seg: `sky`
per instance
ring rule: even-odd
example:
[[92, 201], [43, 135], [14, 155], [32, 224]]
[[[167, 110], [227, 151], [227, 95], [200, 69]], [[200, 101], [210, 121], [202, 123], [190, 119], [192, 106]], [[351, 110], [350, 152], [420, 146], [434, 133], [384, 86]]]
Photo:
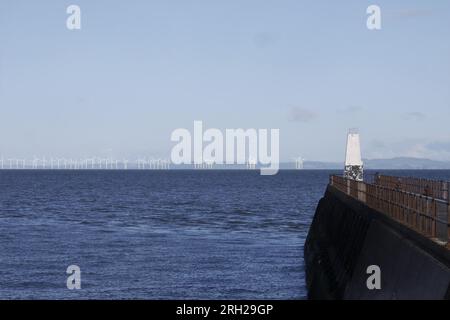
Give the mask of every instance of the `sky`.
[[[283, 162], [299, 156], [308, 160], [344, 161], [346, 136], [348, 128], [360, 128], [363, 158], [388, 158], [400, 156], [422, 157], [450, 161], [450, 1], [384, 1], [215, 0], [116, 1], [84, 0], [42, 0], [38, 1], [2, 0], [0, 4], [0, 155], [7, 157], [57, 156], [62, 157], [106, 156], [119, 157], [155, 156], [168, 158], [173, 145], [169, 137], [176, 128], [193, 129], [193, 120], [202, 120], [205, 128], [231, 128], [280, 129], [280, 157]], [[367, 30], [367, 7], [373, 3], [381, 8], [382, 30]], [[81, 30], [68, 30], [66, 7], [76, 3], [81, 9]]]

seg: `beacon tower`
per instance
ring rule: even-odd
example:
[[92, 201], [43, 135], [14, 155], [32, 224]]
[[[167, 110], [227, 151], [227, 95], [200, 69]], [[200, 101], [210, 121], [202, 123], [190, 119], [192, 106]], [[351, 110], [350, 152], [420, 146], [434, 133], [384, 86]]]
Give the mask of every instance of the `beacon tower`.
[[344, 177], [350, 179], [358, 181], [363, 181], [363, 164], [361, 156], [360, 139], [359, 133], [357, 129], [350, 129], [348, 133], [347, 139], [346, 156], [345, 164]]

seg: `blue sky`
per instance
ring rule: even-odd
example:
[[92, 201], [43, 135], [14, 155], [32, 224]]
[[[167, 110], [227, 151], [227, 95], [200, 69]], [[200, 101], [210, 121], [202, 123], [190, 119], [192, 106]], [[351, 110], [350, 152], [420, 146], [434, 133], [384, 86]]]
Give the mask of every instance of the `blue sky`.
[[[426, 157], [439, 160], [450, 160], [450, 3], [446, 1], [260, 1], [214, 0], [152, 1], [46, 0], [36, 1], [2, 0], [0, 4], [0, 154], [13, 157], [50, 156], [80, 157], [97, 155], [101, 156], [132, 157], [145, 155], [168, 156], [173, 145], [169, 136], [175, 128], [192, 128], [194, 120], [202, 120], [207, 128], [280, 128], [280, 158], [285, 161], [300, 155], [310, 160], [343, 161], [347, 128], [360, 128], [364, 158], [404, 156]], [[369, 31], [366, 27], [366, 8], [371, 4], [380, 5], [382, 12], [382, 31]], [[80, 5], [82, 13], [82, 30], [70, 31], [66, 28], [66, 8], [71, 4]]]

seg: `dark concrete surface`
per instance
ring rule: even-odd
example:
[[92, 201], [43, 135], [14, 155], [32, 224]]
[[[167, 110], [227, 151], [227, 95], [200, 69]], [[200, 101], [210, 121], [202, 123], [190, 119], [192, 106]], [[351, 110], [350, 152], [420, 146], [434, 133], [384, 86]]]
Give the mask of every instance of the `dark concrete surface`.
[[[306, 281], [309, 299], [450, 299], [450, 251], [445, 248], [381, 213], [369, 208], [362, 203], [334, 189], [330, 186], [318, 205], [314, 219], [309, 231], [304, 250], [306, 269]], [[369, 276], [366, 271], [369, 265], [378, 265], [381, 270], [381, 290], [368, 290], [366, 283]]]

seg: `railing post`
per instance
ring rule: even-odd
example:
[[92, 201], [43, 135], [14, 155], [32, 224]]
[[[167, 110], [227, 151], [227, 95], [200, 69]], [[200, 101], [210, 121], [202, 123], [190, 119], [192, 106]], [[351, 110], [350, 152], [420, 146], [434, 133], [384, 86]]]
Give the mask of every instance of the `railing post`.
[[436, 238], [436, 234], [437, 220], [437, 212], [438, 208], [436, 200], [433, 199], [433, 204], [432, 209], [433, 207], [432, 213], [433, 211], [432, 224], [432, 237], [435, 238]]
[[450, 182], [445, 182], [444, 180], [442, 183], [443, 199], [447, 201], [449, 200], [449, 186]]
[[367, 188], [366, 184], [364, 182], [360, 182], [359, 185], [359, 194], [358, 196], [359, 200], [365, 203], [367, 202], [366, 192]]
[[415, 226], [416, 230], [420, 230], [420, 216], [418, 214], [418, 201], [417, 197], [410, 196], [412, 197], [413, 205], [413, 207], [415, 219]]
[[447, 226], [447, 246], [450, 246], [450, 204], [448, 205], [447, 214], [447, 223], [448, 221]]
[[436, 236], [436, 228], [437, 220], [436, 222], [437, 216], [437, 204], [435, 199], [432, 199], [431, 202], [431, 235], [434, 239]]

